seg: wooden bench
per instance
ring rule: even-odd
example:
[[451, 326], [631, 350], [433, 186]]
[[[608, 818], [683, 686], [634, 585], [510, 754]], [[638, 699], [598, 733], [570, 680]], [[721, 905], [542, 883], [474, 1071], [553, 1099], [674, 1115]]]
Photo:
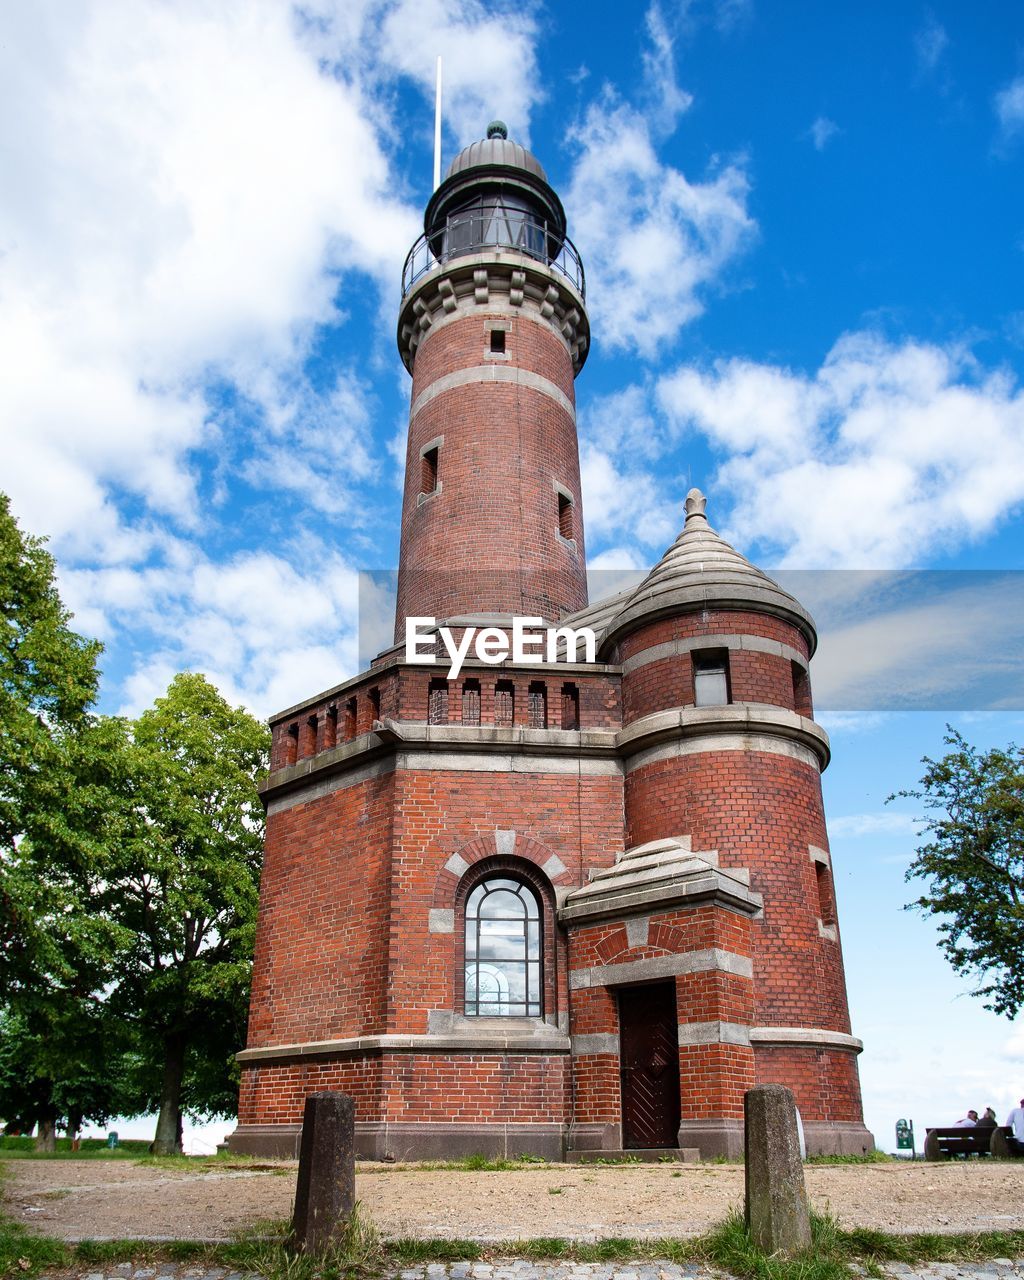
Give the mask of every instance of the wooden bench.
[[988, 1155], [1005, 1158], [1010, 1158], [1018, 1154], [1010, 1149], [1006, 1139], [1012, 1133], [1008, 1127], [971, 1127], [927, 1128], [924, 1149], [924, 1159], [934, 1161], [948, 1159], [955, 1156]]

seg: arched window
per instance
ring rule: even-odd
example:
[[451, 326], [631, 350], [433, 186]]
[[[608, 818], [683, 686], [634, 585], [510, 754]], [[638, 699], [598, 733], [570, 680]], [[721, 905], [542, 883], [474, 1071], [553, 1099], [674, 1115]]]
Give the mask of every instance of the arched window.
[[465, 1012], [466, 1016], [542, 1017], [542, 976], [541, 971], [542, 937], [540, 905], [532, 889], [522, 881], [499, 875], [480, 882], [468, 895], [465, 912]]

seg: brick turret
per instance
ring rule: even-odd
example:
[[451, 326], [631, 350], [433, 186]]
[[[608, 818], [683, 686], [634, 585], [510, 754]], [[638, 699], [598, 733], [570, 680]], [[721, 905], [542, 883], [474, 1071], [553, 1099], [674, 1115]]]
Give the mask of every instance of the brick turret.
[[396, 640], [402, 640], [406, 616], [521, 615], [555, 619], [587, 603], [574, 380], [586, 357], [589, 341], [582, 264], [566, 234], [565, 214], [537, 159], [504, 135], [504, 125], [494, 124], [486, 142], [475, 143], [457, 156], [426, 210], [424, 236], [407, 259], [398, 329], [399, 350], [413, 378], [402, 522]]
[[699, 1088], [683, 1098], [679, 1143], [738, 1154], [742, 1145], [742, 1089], [755, 1082], [779, 1082], [794, 1089], [811, 1150], [860, 1152], [870, 1139], [863, 1126], [856, 1056], [861, 1044], [851, 1034], [820, 782], [829, 754], [827, 735], [813, 720], [808, 665], [817, 641], [812, 619], [798, 602], [719, 537], [707, 524], [704, 495], [690, 491], [684, 532], [614, 617], [602, 640], [602, 655], [622, 667], [626, 848], [684, 836], [690, 848], [727, 873], [742, 876], [763, 904], [752, 923], [753, 1025], [720, 1033], [719, 1043], [689, 1049], [691, 1075], [718, 1075], [734, 1084], [712, 1120]]

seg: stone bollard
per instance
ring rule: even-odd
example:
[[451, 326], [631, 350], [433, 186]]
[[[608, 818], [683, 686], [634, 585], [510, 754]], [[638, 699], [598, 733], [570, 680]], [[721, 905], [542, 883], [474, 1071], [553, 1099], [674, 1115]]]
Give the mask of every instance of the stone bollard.
[[782, 1085], [767, 1084], [754, 1087], [745, 1094], [745, 1214], [747, 1228], [754, 1245], [766, 1253], [793, 1254], [809, 1247], [811, 1241], [809, 1209], [800, 1154], [794, 1095]]
[[301, 1137], [298, 1176], [290, 1246], [298, 1252], [313, 1253], [324, 1251], [349, 1222], [355, 1203], [354, 1144], [354, 1102], [348, 1095], [331, 1092], [317, 1092], [306, 1096]]

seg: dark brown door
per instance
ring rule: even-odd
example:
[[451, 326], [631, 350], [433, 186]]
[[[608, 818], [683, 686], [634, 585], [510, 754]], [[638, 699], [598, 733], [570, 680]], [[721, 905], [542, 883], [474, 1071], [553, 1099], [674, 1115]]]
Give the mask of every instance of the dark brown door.
[[680, 1111], [677, 1025], [674, 981], [624, 989], [619, 994], [620, 1047], [623, 1142], [625, 1148], [640, 1149], [677, 1146]]

